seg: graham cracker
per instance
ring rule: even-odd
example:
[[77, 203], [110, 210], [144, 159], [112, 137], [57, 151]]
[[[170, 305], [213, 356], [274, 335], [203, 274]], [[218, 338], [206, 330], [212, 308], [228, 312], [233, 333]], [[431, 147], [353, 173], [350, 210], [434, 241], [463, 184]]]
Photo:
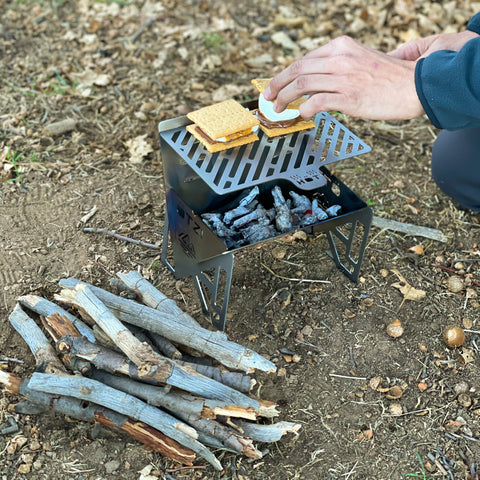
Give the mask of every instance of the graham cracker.
[[[251, 82], [257, 89], [260, 93], [264, 93], [270, 83], [271, 79], [272, 78], [264, 79], [266, 78], [263, 78], [259, 79], [255, 79], [251, 80]], [[294, 101], [287, 105], [286, 109], [299, 109], [300, 105], [306, 101], [308, 99], [304, 96], [303, 96], [295, 100]]]
[[315, 122], [311, 120], [307, 121], [306, 120], [302, 120], [297, 123], [289, 127], [268, 128], [261, 124], [260, 125], [261, 130], [269, 137], [274, 137], [288, 134], [300, 131], [311, 129], [315, 127]]
[[191, 124], [186, 127], [186, 130], [190, 133], [205, 146], [209, 153], [213, 153], [250, 143], [258, 140], [259, 138], [255, 133], [251, 133], [245, 136], [243, 136], [227, 142], [211, 142], [209, 141], [197, 131], [197, 125]]
[[188, 113], [186, 116], [196, 124], [213, 140], [231, 135], [241, 131], [248, 130], [259, 124], [258, 120], [238, 102], [232, 99], [231, 99], [202, 108], [193, 112]]

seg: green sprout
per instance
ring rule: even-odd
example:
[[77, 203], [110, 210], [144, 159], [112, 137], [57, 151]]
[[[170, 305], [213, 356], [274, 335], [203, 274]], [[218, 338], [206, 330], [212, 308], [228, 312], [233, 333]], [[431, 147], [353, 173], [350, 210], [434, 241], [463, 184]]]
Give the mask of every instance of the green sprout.
[[415, 473], [409, 473], [405, 475], [408, 477], [413, 477], [418, 478], [424, 480], [429, 480], [433, 479], [432, 475], [427, 477], [427, 474], [421, 458], [418, 452], [416, 452], [416, 457], [417, 455], [421, 468], [421, 474]]

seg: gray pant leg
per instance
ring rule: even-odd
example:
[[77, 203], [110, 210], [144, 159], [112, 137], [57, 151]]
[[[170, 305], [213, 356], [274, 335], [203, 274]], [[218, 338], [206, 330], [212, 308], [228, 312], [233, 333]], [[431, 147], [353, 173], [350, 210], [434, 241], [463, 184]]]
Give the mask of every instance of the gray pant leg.
[[432, 176], [439, 187], [445, 194], [451, 197], [463, 207], [475, 211], [480, 211], [480, 128], [453, 131], [443, 130], [438, 136], [433, 146], [432, 157]]

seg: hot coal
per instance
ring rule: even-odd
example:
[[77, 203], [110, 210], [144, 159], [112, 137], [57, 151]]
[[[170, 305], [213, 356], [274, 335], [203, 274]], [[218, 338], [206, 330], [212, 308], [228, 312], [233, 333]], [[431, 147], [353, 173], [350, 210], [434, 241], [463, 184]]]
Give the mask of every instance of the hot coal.
[[341, 211], [341, 205], [332, 205], [325, 209], [321, 207], [317, 198], [311, 200], [305, 195], [301, 195], [294, 191], [289, 191], [289, 198], [285, 199], [282, 189], [277, 185], [272, 190], [273, 207], [267, 210], [258, 200], [259, 190], [256, 186], [245, 196], [240, 200], [237, 206], [223, 213], [205, 213], [200, 216], [204, 221], [218, 237], [222, 238], [228, 247], [237, 247], [261, 241], [295, 229], [313, 225], [332, 217], [338, 216]]

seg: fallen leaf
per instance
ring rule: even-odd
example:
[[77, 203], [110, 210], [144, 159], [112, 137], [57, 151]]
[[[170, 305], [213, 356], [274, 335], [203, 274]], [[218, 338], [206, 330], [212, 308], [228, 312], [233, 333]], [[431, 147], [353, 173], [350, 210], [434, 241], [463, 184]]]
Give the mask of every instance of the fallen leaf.
[[473, 349], [462, 348], [462, 352], [460, 355], [460, 361], [465, 364], [471, 363], [475, 361], [475, 353]]
[[145, 135], [138, 136], [133, 139], [128, 140], [125, 144], [127, 146], [130, 156], [130, 162], [137, 164], [142, 162], [143, 158], [153, 151], [152, 147], [146, 140], [147, 134], [143, 134]]
[[370, 429], [365, 429], [367, 430], [362, 430], [357, 436], [357, 440], [360, 442], [367, 442], [372, 440], [373, 436], [373, 431]]
[[392, 284], [393, 287], [399, 289], [404, 296], [404, 300], [409, 300], [418, 301], [422, 299], [426, 296], [426, 292], [422, 290], [415, 288], [408, 283], [398, 270], [392, 268], [391, 272], [395, 274], [399, 279], [401, 281]]
[[418, 245], [416, 245], [409, 248], [409, 250], [418, 255], [420, 255], [424, 253], [424, 247], [420, 244]]

